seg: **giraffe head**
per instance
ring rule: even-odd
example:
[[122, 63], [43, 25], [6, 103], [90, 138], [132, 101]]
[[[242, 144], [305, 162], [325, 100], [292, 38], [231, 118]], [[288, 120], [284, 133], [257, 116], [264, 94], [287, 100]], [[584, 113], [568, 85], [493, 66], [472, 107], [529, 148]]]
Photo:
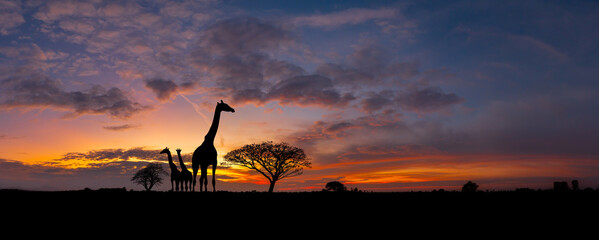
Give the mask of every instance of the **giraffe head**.
[[164, 147], [166, 148], [164, 149], [160, 152], [160, 154], [169, 153], [170, 153], [170, 149], [169, 151], [168, 147]]
[[235, 110], [221, 100], [221, 103], [217, 102], [217, 109], [219, 109], [221, 111], [231, 112], [234, 113], [235, 111]]

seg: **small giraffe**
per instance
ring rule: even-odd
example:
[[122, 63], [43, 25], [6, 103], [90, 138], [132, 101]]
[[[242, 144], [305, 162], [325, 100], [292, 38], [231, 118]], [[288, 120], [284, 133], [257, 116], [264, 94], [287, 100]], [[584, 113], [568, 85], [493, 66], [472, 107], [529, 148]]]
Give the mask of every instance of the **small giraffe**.
[[159, 153], [163, 154], [166, 153], [168, 158], [169, 164], [169, 166], [171, 170], [171, 184], [172, 188], [171, 191], [179, 191], [180, 176], [181, 174], [177, 167], [173, 162], [170, 150], [167, 147]]
[[180, 153], [181, 151], [181, 149], [176, 149], [181, 167], [180, 179], [181, 181], [181, 190], [183, 190], [183, 183], [184, 183], [186, 193], [188, 190], [188, 185], [190, 190], [191, 188], [192, 174], [186, 167], [184, 163]]

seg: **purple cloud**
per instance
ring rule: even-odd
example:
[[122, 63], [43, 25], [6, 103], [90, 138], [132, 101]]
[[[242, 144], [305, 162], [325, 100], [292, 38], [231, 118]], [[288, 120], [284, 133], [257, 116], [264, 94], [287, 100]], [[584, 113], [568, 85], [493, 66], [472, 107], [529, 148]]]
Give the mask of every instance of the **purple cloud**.
[[2, 95], [0, 98], [0, 108], [6, 109], [16, 107], [50, 107], [58, 109], [63, 109], [73, 111], [66, 116], [78, 116], [84, 114], [105, 114], [111, 117], [125, 119], [131, 117], [132, 115], [150, 108], [132, 100], [121, 90], [115, 87], [108, 89], [98, 85], [94, 85], [89, 89], [82, 91], [70, 91], [64, 90], [62, 85], [58, 81], [40, 73], [35, 73], [25, 76], [15, 76], [0, 80], [0, 91]]
[[422, 89], [415, 89], [400, 93], [396, 100], [402, 107], [409, 111], [420, 112], [428, 112], [440, 110], [449, 106], [460, 103], [464, 101], [464, 99], [453, 93], [445, 93], [441, 88], [437, 87], [427, 87]]
[[282, 104], [295, 103], [301, 105], [341, 106], [345, 105], [350, 101], [356, 98], [350, 93], [342, 94], [335, 90], [330, 79], [319, 75], [306, 75], [304, 76], [298, 76], [281, 81], [272, 87], [267, 94], [267, 99], [272, 100], [279, 100]]
[[173, 96], [177, 91], [178, 86], [171, 80], [166, 80], [157, 78], [155, 79], [145, 80], [145, 87], [151, 90], [156, 94], [158, 99], [161, 101], [165, 101], [170, 99], [172, 94]]

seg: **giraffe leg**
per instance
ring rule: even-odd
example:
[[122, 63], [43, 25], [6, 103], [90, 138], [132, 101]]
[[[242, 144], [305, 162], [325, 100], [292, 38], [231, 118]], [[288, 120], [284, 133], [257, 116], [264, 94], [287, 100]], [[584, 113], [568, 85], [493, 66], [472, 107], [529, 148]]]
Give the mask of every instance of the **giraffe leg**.
[[195, 192], [196, 179], [198, 168], [199, 167], [194, 165], [192, 166], [193, 174], [193, 180], [191, 184], [192, 186], [191, 185], [192, 189], [192, 192]]
[[212, 180], [213, 192], [216, 192], [215, 188], [216, 176], [215, 174], [216, 170], [216, 166], [214, 163], [212, 170]]
[[206, 167], [202, 167], [201, 169], [200, 184], [200, 192], [202, 192], [202, 188], [207, 191], [207, 169]]

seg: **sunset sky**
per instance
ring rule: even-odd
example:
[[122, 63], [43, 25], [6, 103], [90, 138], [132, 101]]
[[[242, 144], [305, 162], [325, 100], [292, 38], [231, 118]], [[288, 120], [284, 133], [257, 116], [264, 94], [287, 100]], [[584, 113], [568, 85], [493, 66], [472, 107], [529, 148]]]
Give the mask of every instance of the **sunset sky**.
[[[267, 191], [268, 180], [246, 169], [220, 165], [224, 154], [243, 145], [265, 141], [287, 142], [304, 150], [313, 163], [302, 175], [278, 181], [274, 191], [309, 191], [323, 189], [327, 182], [337, 180], [349, 187], [368, 191], [457, 190], [468, 181], [475, 181], [482, 190], [511, 190], [522, 187], [548, 189], [557, 181], [579, 180], [581, 188], [599, 188], [599, 1], [243, 1], [190, 0], [178, 1], [78, 1], [0, 0], [0, 187], [39, 190], [61, 190], [120, 187], [143, 190], [129, 179], [148, 162], [160, 162], [168, 170], [166, 156], [158, 154], [163, 147], [180, 148], [190, 169], [192, 152], [201, 144], [210, 125], [217, 101], [223, 100], [235, 109], [235, 113], [223, 112], [215, 143], [219, 156], [216, 190], [241, 191]], [[156, 190], [169, 190], [168, 180]]]

